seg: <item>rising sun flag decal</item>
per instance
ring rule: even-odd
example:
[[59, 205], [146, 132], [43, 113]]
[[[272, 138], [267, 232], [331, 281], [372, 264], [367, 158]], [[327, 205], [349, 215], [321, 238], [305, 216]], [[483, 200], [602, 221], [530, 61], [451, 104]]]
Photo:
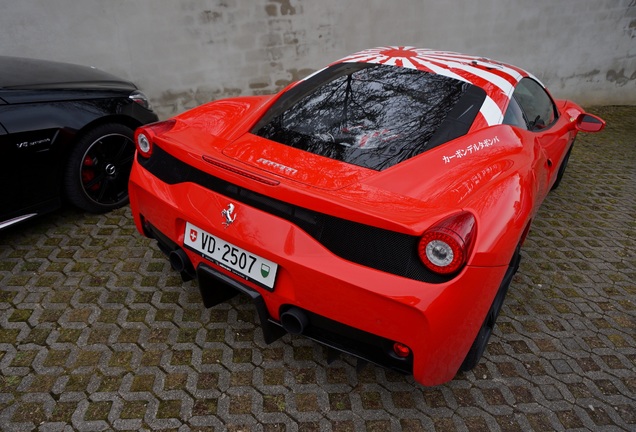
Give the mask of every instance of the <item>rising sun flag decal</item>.
[[504, 112], [515, 86], [523, 76], [523, 70], [482, 57], [478, 57], [450, 52], [417, 48], [405, 46], [390, 46], [370, 49], [353, 54], [336, 62], [362, 62], [396, 66], [420, 70], [441, 75], [482, 87], [493, 88], [492, 96], [486, 97], [480, 110], [480, 115], [475, 121], [477, 127], [501, 124], [504, 116]]

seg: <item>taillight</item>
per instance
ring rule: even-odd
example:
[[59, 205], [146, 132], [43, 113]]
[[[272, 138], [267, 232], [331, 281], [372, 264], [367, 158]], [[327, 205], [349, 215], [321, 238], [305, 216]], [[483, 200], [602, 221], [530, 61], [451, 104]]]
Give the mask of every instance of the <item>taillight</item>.
[[141, 132], [136, 135], [136, 142], [137, 148], [140, 154], [145, 157], [150, 157], [152, 150], [152, 145], [150, 140], [145, 133]]
[[418, 245], [418, 255], [425, 266], [436, 273], [443, 274], [451, 274], [459, 271], [465, 265], [471, 251], [476, 225], [474, 216], [468, 212], [463, 212], [453, 215], [439, 222], [427, 230], [422, 236]]
[[145, 158], [149, 158], [152, 153], [155, 138], [160, 135], [172, 129], [176, 123], [175, 119], [170, 119], [165, 121], [153, 123], [144, 126], [137, 129], [135, 133], [135, 141], [137, 149], [140, 155]]

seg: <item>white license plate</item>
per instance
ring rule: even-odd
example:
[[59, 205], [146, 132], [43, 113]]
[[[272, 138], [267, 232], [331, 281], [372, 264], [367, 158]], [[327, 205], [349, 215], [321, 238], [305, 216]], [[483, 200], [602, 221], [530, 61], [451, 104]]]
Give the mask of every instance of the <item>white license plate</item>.
[[275, 263], [243, 249], [203, 230], [188, 222], [185, 228], [184, 245], [190, 249], [200, 254], [205, 258], [243, 278], [270, 290], [273, 290], [278, 265]]

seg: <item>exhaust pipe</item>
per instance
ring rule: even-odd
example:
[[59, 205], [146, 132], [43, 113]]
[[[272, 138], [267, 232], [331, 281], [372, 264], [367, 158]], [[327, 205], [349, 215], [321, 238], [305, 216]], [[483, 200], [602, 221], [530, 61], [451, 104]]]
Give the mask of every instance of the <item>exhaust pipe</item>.
[[187, 267], [189, 263], [189, 259], [185, 253], [182, 249], [177, 249], [169, 252], [169, 259], [171, 266], [175, 271], [179, 272], [183, 272]]
[[303, 333], [309, 324], [309, 320], [307, 316], [303, 311], [298, 308], [293, 307], [281, 314], [280, 318], [282, 327], [289, 333], [292, 334], [299, 335]]
[[170, 252], [168, 256], [172, 269], [180, 273], [181, 277], [184, 282], [194, 279], [192, 265], [190, 261], [185, 252], [181, 249], [175, 249]]

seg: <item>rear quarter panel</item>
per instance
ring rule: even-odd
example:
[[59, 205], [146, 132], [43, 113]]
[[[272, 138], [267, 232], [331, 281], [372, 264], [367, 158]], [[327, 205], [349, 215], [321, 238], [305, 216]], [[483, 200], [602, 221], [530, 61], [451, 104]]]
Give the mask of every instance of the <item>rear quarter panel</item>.
[[506, 125], [486, 129], [441, 145], [397, 166], [383, 172], [369, 180], [368, 184], [379, 187], [420, 200], [421, 206], [436, 211], [419, 225], [420, 233], [448, 215], [464, 210], [472, 211], [477, 219], [477, 239], [470, 265], [491, 266], [507, 265], [524, 229], [536, 210], [540, 194], [535, 178], [533, 166], [539, 155], [533, 143], [524, 141], [518, 130]]

